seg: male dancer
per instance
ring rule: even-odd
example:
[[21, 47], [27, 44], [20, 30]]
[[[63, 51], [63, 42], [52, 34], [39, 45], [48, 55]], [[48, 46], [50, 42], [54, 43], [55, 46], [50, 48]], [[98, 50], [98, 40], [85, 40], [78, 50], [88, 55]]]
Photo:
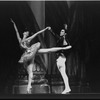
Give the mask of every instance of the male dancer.
[[[66, 58], [64, 54], [65, 50], [59, 50], [61, 51], [57, 51], [56, 54], [57, 60], [56, 58], [57, 67], [60, 72], [64, 82], [65, 88], [63, 92], [62, 93], [62, 94], [66, 94], [70, 92], [71, 90], [69, 84], [68, 76], [67, 76], [66, 72], [66, 68], [65, 61], [66, 63]], [[57, 38], [57, 45], [55, 46], [62, 47], [70, 46], [71, 49], [71, 47], [68, 41], [65, 36], [66, 36], [67, 33], [64, 31], [67, 30], [67, 24], [65, 24], [65, 29], [62, 29], [60, 32], [60, 36], [59, 36], [52, 31], [53, 35]]]

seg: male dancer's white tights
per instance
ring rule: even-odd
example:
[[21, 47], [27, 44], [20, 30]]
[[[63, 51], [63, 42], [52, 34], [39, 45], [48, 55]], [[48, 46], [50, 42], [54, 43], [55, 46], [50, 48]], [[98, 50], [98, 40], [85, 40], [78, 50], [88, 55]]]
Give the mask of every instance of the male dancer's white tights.
[[59, 58], [57, 60], [57, 65], [58, 69], [60, 72], [64, 82], [65, 88], [63, 92], [62, 93], [62, 94], [66, 94], [70, 92], [71, 90], [69, 84], [68, 76], [67, 76], [66, 72], [66, 68], [65, 64], [66, 58], [61, 56], [59, 56]]

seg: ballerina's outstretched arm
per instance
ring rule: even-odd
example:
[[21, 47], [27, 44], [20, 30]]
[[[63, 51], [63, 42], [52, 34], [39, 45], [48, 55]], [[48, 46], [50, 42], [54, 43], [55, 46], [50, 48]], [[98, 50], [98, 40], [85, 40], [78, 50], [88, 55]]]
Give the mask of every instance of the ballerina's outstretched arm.
[[13, 23], [16, 33], [18, 41], [21, 47], [25, 48], [27, 48], [23, 45], [22, 40], [20, 36], [16, 25], [14, 21], [11, 19], [12, 24]]
[[66, 50], [71, 48], [73, 46], [67, 46], [65, 47], [56, 47], [50, 48], [44, 49], [46, 48], [42, 49], [40, 49], [39, 48], [38, 53], [44, 53], [55, 52], [61, 50]]
[[30, 41], [34, 38], [39, 34], [42, 33], [48, 29], [49, 31], [51, 28], [52, 27], [47, 27], [44, 29], [37, 32], [31, 36], [27, 38], [21, 39], [16, 25], [14, 21], [11, 19], [11, 21], [14, 25], [14, 26], [18, 40], [21, 45], [21, 42]]
[[14, 21], [11, 19], [11, 21], [13, 24], [16, 32], [17, 38], [20, 44], [21, 40], [17, 27]]
[[30, 40], [28, 41], [30, 41], [34, 38], [39, 34], [42, 33], [48, 29], [49, 30], [52, 28], [50, 27], [46, 27], [46, 28], [37, 32], [31, 36], [23, 40], [23, 42], [26, 41]]

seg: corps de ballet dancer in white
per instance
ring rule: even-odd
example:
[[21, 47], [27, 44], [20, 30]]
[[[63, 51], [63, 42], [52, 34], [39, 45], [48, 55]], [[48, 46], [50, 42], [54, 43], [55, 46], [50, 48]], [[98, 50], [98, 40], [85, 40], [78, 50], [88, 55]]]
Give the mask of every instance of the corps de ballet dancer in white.
[[28, 66], [27, 65], [28, 79], [27, 93], [29, 93], [30, 95], [32, 86], [31, 85], [33, 77], [33, 68], [35, 65], [34, 61], [35, 57], [36, 54], [39, 53], [44, 53], [55, 52], [61, 50], [70, 49], [71, 47], [70, 46], [62, 47], [56, 47], [45, 49], [47, 48], [41, 49], [40, 48], [40, 42], [38, 42], [34, 44], [33, 43], [30, 47], [29, 45], [30, 41], [34, 38], [39, 34], [42, 33], [48, 29], [48, 30], [52, 29], [50, 27], [46, 27], [46, 28], [37, 32], [31, 36], [27, 38], [27, 37], [29, 34], [29, 32], [28, 31], [23, 33], [23, 39], [20, 38], [19, 33], [17, 29], [16, 25], [12, 19], [11, 20], [14, 25], [14, 26], [16, 33], [17, 37], [21, 47], [25, 49], [25, 51], [21, 57], [19, 61], [19, 63], [24, 63], [29, 61], [30, 62]]

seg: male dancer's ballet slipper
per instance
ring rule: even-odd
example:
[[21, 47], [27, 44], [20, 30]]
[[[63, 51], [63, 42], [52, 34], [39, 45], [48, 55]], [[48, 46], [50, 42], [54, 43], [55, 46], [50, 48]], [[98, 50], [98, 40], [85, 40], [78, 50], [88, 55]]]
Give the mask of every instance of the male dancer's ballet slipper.
[[63, 92], [60, 94], [70, 94], [70, 92]]
[[65, 90], [60, 94], [70, 94], [70, 91], [72, 90], [67, 91]]

